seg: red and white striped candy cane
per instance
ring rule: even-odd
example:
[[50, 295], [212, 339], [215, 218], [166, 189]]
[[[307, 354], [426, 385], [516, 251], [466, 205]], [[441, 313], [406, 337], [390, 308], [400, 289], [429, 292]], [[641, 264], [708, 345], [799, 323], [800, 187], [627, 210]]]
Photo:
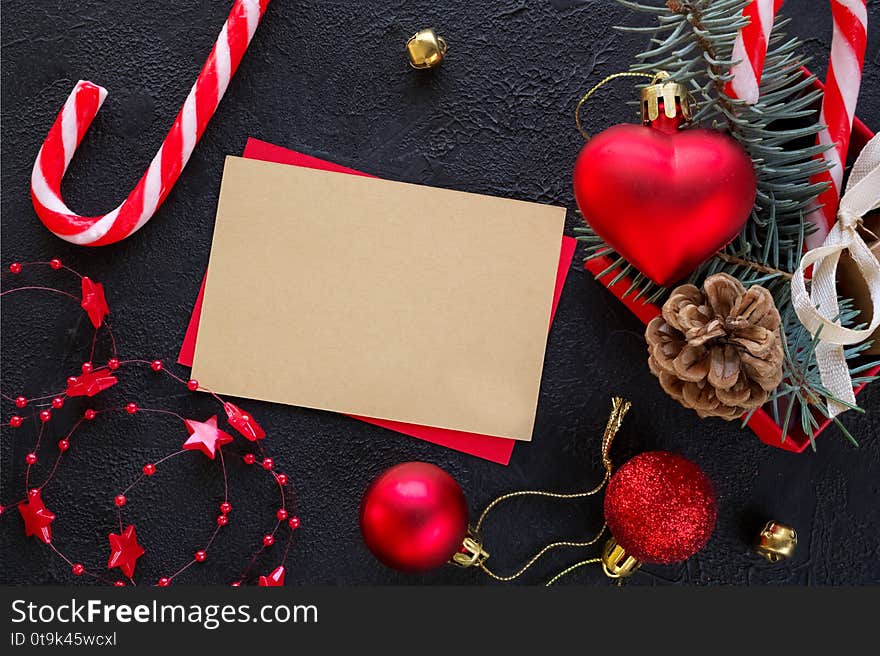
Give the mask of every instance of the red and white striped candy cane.
[[731, 70], [735, 77], [728, 83], [725, 91], [730, 96], [738, 98], [752, 104], [758, 100], [760, 83], [770, 36], [774, 22], [775, 15], [783, 3], [783, 0], [753, 0], [743, 9], [743, 16], [749, 19], [749, 24], [743, 27], [735, 41], [733, 49], [733, 60], [737, 62]]
[[[818, 230], [808, 237], [808, 246], [813, 247], [821, 243], [835, 221], [845, 163], [861, 79], [867, 36], [867, 17], [866, 0], [830, 0], [833, 18], [833, 36], [820, 118], [820, 123], [826, 127], [818, 134], [818, 143], [835, 146], [822, 154], [831, 167], [829, 171], [815, 177], [813, 181], [830, 183], [830, 188], [819, 197], [822, 220], [816, 221]], [[749, 102], [757, 101], [761, 73], [775, 14], [782, 5], [782, 0], [753, 0], [743, 11], [753, 21], [740, 32], [734, 47], [734, 59], [743, 60], [732, 69], [736, 76], [728, 86], [728, 93]]]
[[172, 189], [204, 131], [250, 43], [270, 0], [235, 0], [231, 11], [211, 51], [169, 132], [143, 176], [125, 200], [111, 212], [98, 216], [80, 216], [67, 207], [61, 196], [61, 181], [78, 146], [107, 95], [106, 89], [87, 81], [78, 81], [54, 122], [36, 158], [31, 179], [31, 196], [37, 214], [49, 230], [59, 237], [75, 244], [95, 246], [108, 244], [124, 239], [142, 227], [153, 215]]

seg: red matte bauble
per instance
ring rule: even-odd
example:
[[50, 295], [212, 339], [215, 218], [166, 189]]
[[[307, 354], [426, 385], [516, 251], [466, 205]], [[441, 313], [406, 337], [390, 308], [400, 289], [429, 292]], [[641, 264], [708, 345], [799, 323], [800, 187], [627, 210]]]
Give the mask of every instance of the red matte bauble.
[[360, 512], [360, 526], [366, 546], [386, 566], [404, 572], [419, 572], [434, 569], [446, 563], [461, 547], [467, 528], [468, 513], [466, 499], [458, 483], [445, 471], [434, 465], [422, 462], [408, 462], [390, 468], [375, 479], [364, 494]]
[[756, 196], [756, 178], [751, 159], [733, 139], [715, 130], [659, 128], [621, 123], [592, 138], [582, 149], [574, 168], [574, 193], [583, 216], [597, 235], [639, 271], [657, 284], [667, 286], [684, 278], [738, 234], [750, 215]]
[[702, 548], [712, 535], [717, 515], [717, 506], [711, 481], [695, 463], [679, 455], [662, 451], [653, 451], [640, 454], [628, 461], [615, 472], [608, 484], [604, 505], [605, 518], [610, 532], [627, 553], [641, 562], [667, 564], [687, 559]]

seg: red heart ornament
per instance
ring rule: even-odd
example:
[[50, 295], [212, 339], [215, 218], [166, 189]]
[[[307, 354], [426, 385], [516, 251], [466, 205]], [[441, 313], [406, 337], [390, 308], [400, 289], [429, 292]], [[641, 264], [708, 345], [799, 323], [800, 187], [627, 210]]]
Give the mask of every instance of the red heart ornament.
[[736, 236], [750, 215], [756, 196], [756, 178], [751, 159], [733, 139], [717, 131], [696, 129], [668, 132], [645, 126], [622, 124], [611, 127], [590, 140], [581, 151], [574, 168], [574, 193], [581, 212], [594, 231], [613, 249], [655, 283], [666, 286], [681, 280]]

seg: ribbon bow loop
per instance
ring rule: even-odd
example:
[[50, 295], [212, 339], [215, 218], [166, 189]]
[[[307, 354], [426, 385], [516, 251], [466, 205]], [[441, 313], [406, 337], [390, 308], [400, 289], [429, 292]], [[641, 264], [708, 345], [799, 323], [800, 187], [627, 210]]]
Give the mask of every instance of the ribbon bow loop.
[[[822, 245], [805, 253], [791, 280], [791, 296], [793, 308], [801, 322], [813, 336], [819, 335], [816, 356], [822, 382], [831, 397], [827, 399], [829, 414], [832, 418], [855, 404], [855, 397], [843, 346], [864, 342], [880, 325], [880, 265], [859, 232], [859, 227], [865, 214], [880, 207], [880, 135], [876, 135], [865, 146], [853, 166], [845, 192], [840, 201], [836, 221]], [[845, 328], [840, 324], [836, 276], [837, 265], [843, 251], [848, 251], [869, 289], [871, 320], [870, 325], [860, 330]], [[815, 264], [810, 294], [806, 289], [804, 270]]]

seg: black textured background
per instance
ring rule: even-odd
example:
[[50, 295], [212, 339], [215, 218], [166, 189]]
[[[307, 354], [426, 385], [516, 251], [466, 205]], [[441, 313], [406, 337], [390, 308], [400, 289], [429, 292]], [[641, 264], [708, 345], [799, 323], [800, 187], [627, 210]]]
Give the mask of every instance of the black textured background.
[[[2, 59], [2, 261], [58, 258], [105, 284], [123, 354], [174, 361], [208, 256], [223, 157], [239, 153], [250, 135], [392, 178], [574, 207], [569, 176], [581, 142], [570, 115], [578, 96], [602, 76], [625, 69], [645, 39], [611, 31], [611, 26], [645, 20], [608, 0], [273, 1], [224, 100], [176, 187], [152, 222], [120, 244], [95, 250], [72, 246], [49, 235], [33, 213], [28, 191], [30, 168], [43, 137], [77, 78], [104, 84], [111, 93], [65, 178], [64, 196], [80, 213], [104, 213], [120, 201], [143, 171], [169, 126], [230, 9], [227, 1], [4, 0]], [[880, 414], [843, 419], [863, 445], [855, 450], [833, 429], [820, 436], [817, 453], [795, 455], [765, 446], [751, 433], [717, 420], [702, 421], [664, 396], [647, 369], [640, 323], [581, 268], [577, 256], [550, 337], [534, 442], [520, 445], [505, 468], [326, 412], [246, 402], [270, 434], [267, 446], [294, 483], [303, 524], [289, 561], [288, 584], [486, 583], [482, 574], [448, 567], [424, 576], [401, 576], [380, 566], [364, 549], [356, 526], [360, 493], [374, 476], [390, 465], [413, 459], [436, 462], [457, 477], [475, 512], [501, 492], [522, 488], [578, 489], [593, 485], [599, 474], [598, 440], [612, 394], [624, 394], [635, 404], [613, 453], [618, 463], [640, 451], [664, 447], [696, 460], [713, 477], [721, 504], [717, 529], [706, 549], [682, 565], [645, 568], [633, 584], [835, 584], [880, 583]], [[45, 498], [59, 515], [54, 536], [61, 549], [95, 569], [106, 559], [106, 532], [112, 525], [112, 497], [144, 462], [179, 446], [182, 431], [168, 422], [122, 417], [84, 429]], [[3, 299], [3, 391], [31, 393], [61, 384], [86, 356], [89, 328], [71, 303], [34, 297]], [[148, 553], [139, 563], [139, 579], [151, 582], [188, 558], [209, 531], [221, 485], [208, 463], [194, 460], [138, 491], [130, 505]], [[535, 502], [510, 505], [489, 522], [486, 542], [500, 570], [512, 568], [549, 539], [591, 533], [601, 520], [599, 502], [553, 506]], [[179, 582], [231, 581], [271, 520], [272, 496], [266, 480], [232, 463], [234, 521], [206, 564], [180, 577]], [[16, 511], [0, 516], [0, 583], [71, 583], [69, 568], [23, 532]], [[831, 32], [827, 2], [787, 0], [792, 32], [804, 38], [815, 69], [824, 74]], [[132, 398], [201, 416], [217, 407], [146, 376], [134, 376], [101, 400]], [[797, 528], [801, 542], [793, 562], [773, 568], [750, 553], [747, 542], [771, 516]], [[410, 33], [433, 24], [451, 44], [447, 63], [433, 74], [409, 70], [401, 49]], [[23, 457], [33, 437], [28, 428], [13, 433], [3, 426], [1, 501], [20, 495]], [[873, 129], [880, 127], [880, 31], [871, 30], [859, 114]], [[629, 119], [626, 83], [601, 93], [589, 109], [593, 130]], [[538, 566], [522, 582], [540, 582], [581, 554], [559, 552]], [[596, 569], [571, 576], [571, 582], [606, 584]], [[880, 388], [859, 397], [865, 407], [878, 406]], [[880, 21], [880, 1], [868, 0], [871, 21]], [[70, 419], [58, 412], [52, 431]]]

